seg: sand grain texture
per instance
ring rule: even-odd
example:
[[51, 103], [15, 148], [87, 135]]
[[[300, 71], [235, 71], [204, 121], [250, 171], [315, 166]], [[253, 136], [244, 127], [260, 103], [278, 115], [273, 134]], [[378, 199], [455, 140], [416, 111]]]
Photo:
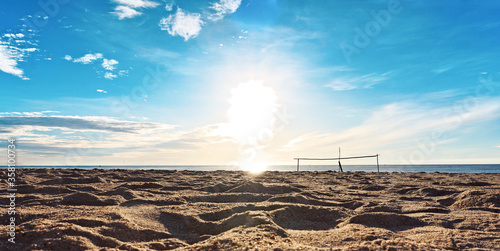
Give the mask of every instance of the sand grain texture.
[[[16, 245], [10, 245], [6, 240], [0, 243], [0, 250], [460, 250], [500, 250], [500, 174], [395, 173], [333, 172], [267, 172], [257, 175], [236, 171], [210, 171], [115, 170], [36, 169], [22, 169], [18, 171], [18, 208]], [[3, 195], [2, 204], [7, 205], [7, 198]], [[4, 220], [8, 217], [4, 209]], [[1, 172], [6, 177], [5, 169]]]

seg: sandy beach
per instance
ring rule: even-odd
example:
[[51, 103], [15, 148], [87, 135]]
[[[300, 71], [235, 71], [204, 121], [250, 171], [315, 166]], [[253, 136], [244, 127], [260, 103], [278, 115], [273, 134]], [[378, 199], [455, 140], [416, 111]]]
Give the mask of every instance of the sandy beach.
[[[52, 169], [18, 169], [18, 220], [15, 246], [6, 241], [0, 242], [0, 250], [459, 250], [500, 250], [500, 174], [393, 173], [337, 172], [266, 172], [256, 175], [238, 171], [100, 170]], [[8, 199], [3, 195], [2, 205], [8, 205]], [[9, 219], [5, 209], [3, 219]], [[1, 174], [6, 177], [6, 169]]]

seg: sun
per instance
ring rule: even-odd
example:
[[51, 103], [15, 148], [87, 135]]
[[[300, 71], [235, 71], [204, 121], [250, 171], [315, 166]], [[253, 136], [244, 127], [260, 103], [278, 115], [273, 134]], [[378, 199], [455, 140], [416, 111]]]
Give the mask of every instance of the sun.
[[230, 107], [228, 111], [229, 126], [229, 134], [241, 142], [248, 141], [259, 136], [262, 131], [269, 129], [273, 115], [277, 107], [277, 97], [274, 90], [272, 88], [264, 86], [263, 81], [251, 81], [239, 84], [237, 87], [232, 90], [232, 97], [229, 99]]
[[[262, 81], [249, 81], [240, 84], [231, 91], [232, 95], [229, 101], [230, 107], [228, 111], [228, 117], [229, 123], [227, 133], [237, 142], [239, 150], [239, 164], [242, 170], [257, 173], [265, 171], [267, 166], [264, 156], [265, 144], [265, 140], [269, 139], [269, 131], [272, 135], [271, 125], [274, 118], [277, 107], [277, 97], [273, 88], [265, 86]], [[262, 138], [264, 134], [268, 138]]]
[[267, 170], [268, 165], [264, 162], [260, 162], [254, 161], [256, 162], [252, 162], [240, 164], [240, 168], [244, 171], [248, 171], [248, 172], [256, 174], [261, 173]]

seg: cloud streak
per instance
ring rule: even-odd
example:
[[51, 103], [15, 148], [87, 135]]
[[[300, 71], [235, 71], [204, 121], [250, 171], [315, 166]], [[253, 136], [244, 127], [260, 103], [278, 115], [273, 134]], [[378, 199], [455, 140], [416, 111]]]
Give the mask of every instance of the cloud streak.
[[15, 33], [7, 33], [0, 37], [0, 71], [16, 76], [24, 80], [30, 80], [25, 75], [24, 71], [18, 65], [19, 62], [23, 62], [25, 59], [31, 53], [39, 49], [29, 46], [36, 45], [35, 43], [25, 40], [25, 35], [21, 33], [13, 34]]
[[108, 117], [94, 117], [64, 116], [19, 116], [15, 117], [0, 117], [0, 129], [6, 129], [17, 126], [29, 126], [51, 128], [64, 128], [76, 130], [89, 130], [102, 131], [126, 133], [138, 133], [145, 130], [158, 129], [164, 126], [161, 124], [140, 122], [124, 121]]
[[[106, 117], [49, 116], [19, 116], [17, 117], [0, 117], [0, 138], [7, 138], [7, 135], [16, 135], [19, 145], [25, 152], [25, 164], [50, 165], [76, 165], [98, 163], [96, 164], [115, 163], [117, 158], [124, 161], [131, 160], [130, 164], [148, 164], [181, 163], [187, 159], [197, 161], [201, 155], [207, 155], [203, 158], [213, 159], [213, 154], [196, 149], [209, 149], [222, 153], [223, 158], [233, 158], [236, 147], [232, 138], [221, 134], [224, 124], [214, 124], [188, 130], [180, 130], [177, 126], [160, 123], [151, 123], [119, 120], [114, 118]], [[227, 159], [220, 159], [218, 164], [229, 160]], [[208, 164], [205, 162], [196, 162], [195, 164]]]
[[[436, 145], [443, 144], [454, 140], [450, 135], [462, 129], [500, 118], [500, 98], [488, 100], [469, 108], [457, 109], [457, 105], [443, 108], [434, 108], [409, 102], [394, 103], [383, 106], [372, 113], [362, 124], [338, 133], [310, 133], [302, 135], [291, 140], [281, 147], [280, 151], [302, 153], [311, 155], [320, 154], [331, 154], [331, 149], [340, 146], [352, 149], [356, 149], [362, 153], [370, 153], [384, 149], [391, 149], [393, 156], [402, 154], [408, 156], [408, 151], [418, 148], [419, 142], [432, 139]], [[315, 149], [312, 153], [310, 149]]]
[[17, 60], [16, 60], [15, 55], [8, 47], [4, 45], [0, 45], [0, 70], [6, 73], [14, 75], [21, 78], [25, 78], [23, 70], [19, 69], [18, 66]]
[[345, 91], [357, 89], [366, 89], [371, 88], [376, 85], [379, 84], [388, 79], [387, 75], [391, 73], [389, 72], [383, 74], [379, 74], [373, 73], [360, 76], [353, 76], [337, 77], [324, 87], [328, 87], [336, 91]]
[[159, 3], [153, 1], [145, 0], [112, 0], [119, 5], [115, 7], [115, 11], [110, 13], [117, 15], [120, 20], [128, 18], [132, 18], [143, 14], [140, 10], [149, 8], [153, 8], [158, 7]]

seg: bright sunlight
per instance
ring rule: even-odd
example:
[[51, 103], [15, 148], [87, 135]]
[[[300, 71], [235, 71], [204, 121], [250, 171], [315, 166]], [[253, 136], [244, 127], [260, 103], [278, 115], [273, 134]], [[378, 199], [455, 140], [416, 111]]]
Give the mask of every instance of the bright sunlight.
[[261, 131], [269, 128], [275, 110], [277, 106], [276, 102], [277, 98], [273, 89], [269, 87], [264, 86], [261, 81], [248, 81], [250, 82], [240, 84], [232, 90], [232, 96], [229, 100], [230, 106], [228, 113], [230, 128], [230, 135], [237, 139], [239, 142], [244, 143], [250, 141], [257, 137]]
[[[262, 147], [259, 143], [263, 141], [259, 137], [269, 130], [274, 113], [277, 107], [277, 97], [273, 89], [264, 85], [261, 81], [251, 81], [242, 83], [232, 90], [232, 97], [229, 99], [230, 107], [228, 111], [229, 125], [229, 134], [237, 140], [241, 149], [247, 149], [240, 152], [240, 166], [243, 170], [255, 173], [261, 172], [266, 170], [267, 166], [266, 162], [263, 158]], [[254, 154], [245, 154], [249, 150]]]

